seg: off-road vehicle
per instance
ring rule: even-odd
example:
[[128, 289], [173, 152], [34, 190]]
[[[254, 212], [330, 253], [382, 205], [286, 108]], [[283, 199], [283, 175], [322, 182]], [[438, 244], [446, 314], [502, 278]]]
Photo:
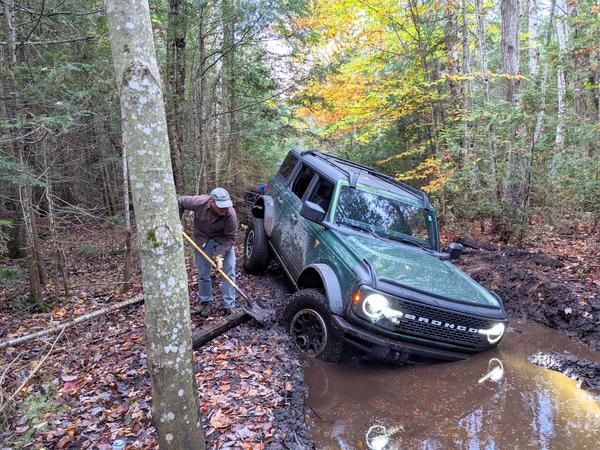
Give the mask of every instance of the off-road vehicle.
[[287, 155], [278, 172], [269, 182], [267, 190], [252, 207], [253, 219], [245, 236], [244, 267], [250, 274], [264, 271], [274, 255], [297, 290], [290, 298], [284, 314], [291, 334], [299, 350], [327, 361], [339, 361], [345, 347], [351, 346], [370, 357], [406, 362], [428, 359], [456, 360], [497, 345], [504, 335], [507, 317], [500, 298], [477, 283], [448, 260], [460, 256], [461, 244], [451, 244], [446, 252], [441, 252], [436, 215], [427, 195], [373, 169], [319, 152], [294, 150]]

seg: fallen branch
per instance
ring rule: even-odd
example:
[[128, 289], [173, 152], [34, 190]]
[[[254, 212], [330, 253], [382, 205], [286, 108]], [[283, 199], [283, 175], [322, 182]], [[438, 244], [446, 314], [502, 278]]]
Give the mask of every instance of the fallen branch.
[[32, 334], [10, 339], [0, 342], [0, 349], [20, 344], [57, 332], [65, 330], [67, 328], [113, 311], [136, 303], [143, 302], [144, 298], [141, 294], [128, 300], [117, 303], [108, 307], [85, 314], [70, 321]]
[[250, 319], [248, 315], [243, 312], [239, 312], [229, 316], [223, 321], [218, 321], [199, 330], [195, 330], [192, 334], [192, 341], [194, 349], [205, 344], [214, 338], [224, 333], [230, 329]]

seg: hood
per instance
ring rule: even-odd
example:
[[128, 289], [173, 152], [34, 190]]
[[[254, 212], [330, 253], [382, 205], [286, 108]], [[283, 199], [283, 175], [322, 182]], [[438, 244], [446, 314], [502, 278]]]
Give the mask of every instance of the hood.
[[375, 269], [378, 277], [392, 280], [405, 286], [436, 295], [451, 299], [499, 307], [499, 303], [493, 295], [471, 278], [448, 261], [443, 261], [438, 258], [415, 246], [400, 242], [355, 235], [345, 235], [339, 234], [339, 238], [361, 259], [367, 259]]

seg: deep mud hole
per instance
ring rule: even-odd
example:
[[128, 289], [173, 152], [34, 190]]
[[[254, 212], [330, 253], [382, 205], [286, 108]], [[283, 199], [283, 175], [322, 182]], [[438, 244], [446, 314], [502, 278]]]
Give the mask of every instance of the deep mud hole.
[[[497, 349], [476, 355], [463, 362], [400, 368], [364, 364], [330, 365], [315, 361], [308, 362], [305, 371], [309, 391], [307, 417], [317, 448], [495, 448], [496, 444], [503, 448], [597, 448], [600, 419], [600, 398], [577, 387], [596, 389], [600, 359], [594, 350], [600, 349], [600, 287], [564, 271], [562, 262], [546, 255], [516, 249], [467, 249], [455, 264], [476, 280], [502, 297], [511, 324], [505, 340]], [[553, 371], [561, 372], [577, 381], [572, 381]], [[527, 358], [540, 351], [534, 359]]]
[[600, 350], [600, 286], [561, 271], [563, 262], [545, 255], [512, 249], [478, 250], [467, 249], [456, 265], [485, 287], [494, 291], [502, 298], [510, 319], [538, 323], [560, 331], [588, 345], [595, 350]]

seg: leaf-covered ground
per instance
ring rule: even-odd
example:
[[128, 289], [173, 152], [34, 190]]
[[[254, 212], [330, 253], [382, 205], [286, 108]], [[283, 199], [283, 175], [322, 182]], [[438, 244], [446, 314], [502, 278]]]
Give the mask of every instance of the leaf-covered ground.
[[[143, 304], [137, 304], [68, 329], [60, 337], [56, 334], [25, 344], [9, 348], [0, 354], [0, 385], [4, 410], [0, 414], [2, 448], [109, 448], [114, 439], [126, 439], [129, 448], [157, 448], [156, 437], [150, 416], [151, 390], [146, 368], [143, 328]], [[278, 328], [260, 328], [250, 323], [232, 330], [195, 351], [194, 356], [198, 394], [208, 448], [308, 448], [311, 444], [304, 423], [304, 387], [297, 357], [291, 350], [286, 335]], [[94, 230], [85, 234], [86, 240], [78, 240], [73, 233], [68, 248], [71, 297], [55, 303], [50, 312], [32, 314], [25, 310], [15, 311], [14, 292], [3, 291], [0, 334], [2, 340], [46, 328], [141, 293], [140, 281], [135, 281], [131, 290], [125, 294], [119, 293], [119, 281], [123, 258], [120, 248], [120, 236], [113, 228], [89, 226]], [[274, 299], [284, 294], [258, 279], [250, 279], [240, 272], [238, 279], [243, 288], [255, 296]], [[199, 327], [212, 320], [193, 315], [194, 326]], [[195, 270], [188, 259], [188, 270], [191, 286], [195, 281]], [[7, 400], [25, 380], [25, 384], [11, 401]], [[30, 374], [47, 355], [46, 360], [29, 379]], [[193, 305], [196, 291], [190, 290]]]

